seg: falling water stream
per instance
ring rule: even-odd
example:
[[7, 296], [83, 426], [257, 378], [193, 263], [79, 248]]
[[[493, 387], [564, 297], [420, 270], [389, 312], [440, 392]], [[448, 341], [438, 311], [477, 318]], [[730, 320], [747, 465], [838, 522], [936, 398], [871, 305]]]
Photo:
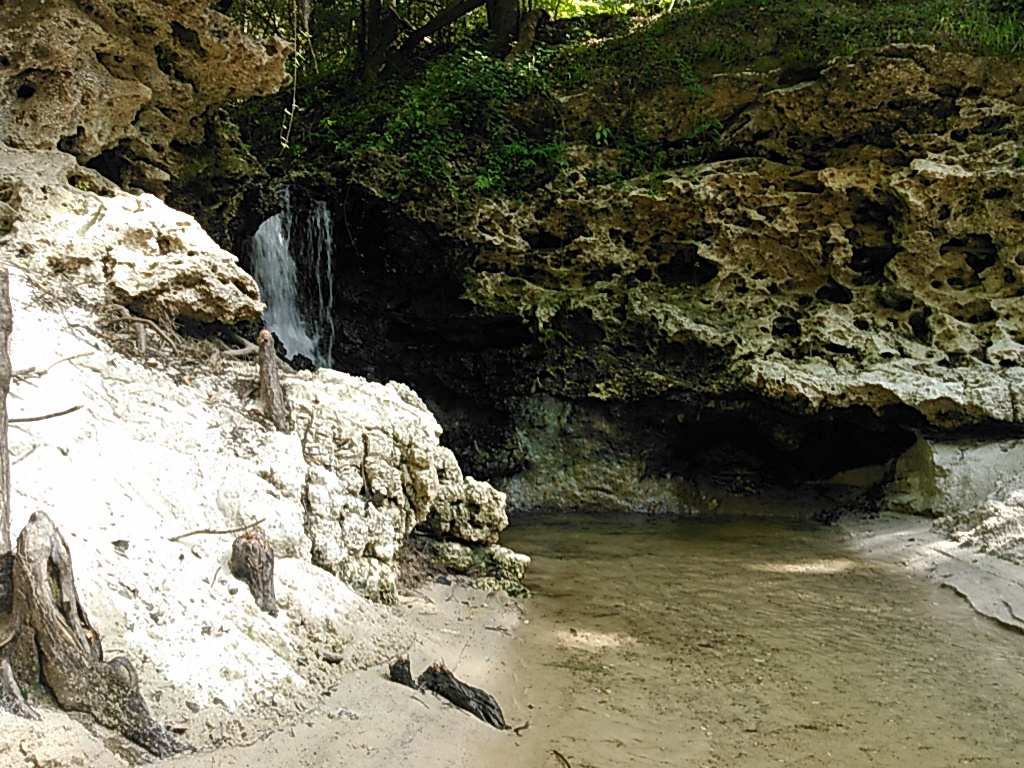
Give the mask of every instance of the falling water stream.
[[[313, 201], [308, 209], [296, 210], [288, 188], [279, 191], [283, 210], [263, 222], [251, 239], [250, 260], [253, 276], [259, 285], [266, 308], [263, 314], [264, 324], [277, 335], [289, 356], [303, 355], [319, 366], [331, 367], [331, 352], [335, 341], [333, 272], [332, 265], [333, 246], [331, 214], [324, 201]], [[300, 269], [308, 272], [312, 288], [303, 292]]]

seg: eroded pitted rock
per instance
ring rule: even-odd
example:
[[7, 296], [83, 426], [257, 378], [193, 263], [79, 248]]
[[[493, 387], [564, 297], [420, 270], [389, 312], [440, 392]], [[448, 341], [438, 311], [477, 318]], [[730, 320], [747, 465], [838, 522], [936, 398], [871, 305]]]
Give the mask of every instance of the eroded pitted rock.
[[[390, 169], [382, 162], [354, 199], [368, 222], [357, 248], [384, 250], [396, 274], [346, 275], [356, 287], [346, 299], [362, 337], [339, 351], [366, 368], [409, 381], [446, 407], [447, 441], [469, 473], [495, 479], [516, 507], [688, 511], [702, 499], [678, 479], [733, 469], [741, 455], [749, 477], [728, 485], [747, 488], [754, 474], [787, 482], [827, 478], [849, 467], [892, 460], [913, 443], [918, 429], [933, 435], [965, 430], [1020, 431], [1024, 416], [1017, 393], [1024, 384], [1024, 205], [1024, 108], [1019, 69], [1003, 58], [939, 52], [927, 46], [894, 45], [835, 58], [820, 70], [739, 72], [712, 77], [704, 96], [671, 84], [624, 104], [614, 89], [564, 87], [559, 102], [567, 134], [566, 165], [550, 183], [515, 197], [465, 195], [456, 206], [433, 194], [370, 205]], [[368, 297], [394, 307], [400, 321], [367, 325]], [[623, 160], [630, 151], [655, 157], [656, 171], [625, 178], [637, 165]], [[602, 145], [587, 128], [600, 119], [618, 140]], [[713, 134], [696, 150], [691, 139], [701, 115]], [[568, 415], [557, 423], [543, 416], [552, 403]]]
[[93, 304], [119, 303], [146, 317], [162, 321], [182, 318], [205, 323], [217, 321], [229, 324], [255, 320], [264, 308], [255, 281], [239, 267], [237, 257], [217, 246], [190, 216], [173, 210], [151, 195], [128, 195], [93, 171], [79, 167], [71, 156], [59, 151], [21, 151], [0, 145], [0, 251], [15, 259], [26, 260], [36, 268], [68, 276], [82, 297]]
[[[475, 244], [477, 270], [470, 274], [468, 296], [492, 313], [517, 313], [543, 337], [553, 335], [541, 380], [560, 398], [626, 403], [645, 397], [677, 401], [681, 424], [692, 423], [697, 415], [752, 413], [763, 441], [784, 452], [796, 452], [803, 438], [786, 423], [785, 413], [804, 416], [864, 412], [878, 417], [906, 408], [908, 423], [943, 430], [982, 424], [1020, 424], [1024, 415], [1014, 393], [1023, 385], [1024, 239], [1021, 228], [1024, 175], [1020, 160], [1024, 108], [1018, 85], [1001, 60], [939, 53], [925, 46], [896, 46], [836, 60], [818, 76], [792, 86], [777, 88], [768, 75], [719, 76], [706, 103], [727, 116], [718, 152], [737, 158], [705, 162], [616, 185], [588, 184], [588, 156], [526, 205], [489, 200], [464, 236]], [[672, 126], [662, 122], [648, 130], [671, 143]], [[556, 465], [560, 455], [532, 456], [534, 466]], [[682, 404], [695, 398], [705, 401], [697, 410]]]
[[420, 524], [422, 529], [439, 538], [453, 538], [466, 542], [496, 544], [500, 533], [508, 524], [505, 495], [489, 484], [464, 476], [455, 456], [449, 449], [441, 447], [435, 454], [438, 464], [439, 490], [424, 521]]
[[441, 429], [433, 415], [405, 384], [382, 385], [323, 368], [315, 373], [300, 373], [285, 383], [294, 429], [300, 437], [308, 466], [306, 493], [306, 530], [313, 543], [313, 562], [332, 573], [366, 596], [387, 600], [395, 594], [398, 573], [397, 554], [413, 529], [422, 524], [428, 533], [459, 539], [468, 544], [494, 544], [507, 523], [504, 494], [471, 478], [464, 478], [451, 452], [439, 444]]
[[85, 4], [15, 0], [0, 7], [0, 141], [23, 149], [60, 149], [73, 154], [80, 163], [91, 162], [122, 184], [162, 195], [177, 170], [176, 145], [198, 145], [204, 141], [204, 116], [210, 108], [232, 100], [272, 93], [289, 80], [283, 65], [291, 47], [277, 37], [261, 41], [244, 34], [229, 18], [215, 11], [209, 3], [185, 0], [163, 3], [146, 0], [95, 1]]

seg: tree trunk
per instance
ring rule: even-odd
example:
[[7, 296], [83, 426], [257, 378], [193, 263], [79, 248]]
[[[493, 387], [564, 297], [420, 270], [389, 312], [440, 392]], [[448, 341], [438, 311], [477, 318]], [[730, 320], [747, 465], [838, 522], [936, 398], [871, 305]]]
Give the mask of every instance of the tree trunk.
[[13, 326], [12, 311], [9, 292], [9, 274], [6, 267], [0, 266], [0, 709], [28, 718], [38, 718], [28, 706], [14, 676], [10, 658], [14, 643], [17, 638], [20, 620], [14, 611], [13, 554], [10, 530], [10, 461], [9, 456], [7, 399], [9, 393], [12, 370], [9, 354], [9, 339]]
[[402, 53], [408, 53], [429, 35], [448, 25], [484, 4], [486, 0], [453, 0], [450, 4], [429, 22], [422, 27], [412, 32], [402, 44]]
[[491, 54], [502, 59], [508, 54], [518, 35], [519, 29], [520, 16], [518, 0], [486, 0], [488, 24], [491, 35]]
[[363, 22], [363, 31], [360, 48], [362, 52], [363, 74], [364, 79], [371, 79], [377, 76], [388, 62], [398, 31], [398, 17], [392, 0], [364, 0], [361, 10], [361, 15]]
[[533, 9], [524, 14], [520, 22], [517, 41], [505, 58], [507, 62], [527, 51], [533, 46], [538, 26], [550, 20], [550, 13], [544, 9]]

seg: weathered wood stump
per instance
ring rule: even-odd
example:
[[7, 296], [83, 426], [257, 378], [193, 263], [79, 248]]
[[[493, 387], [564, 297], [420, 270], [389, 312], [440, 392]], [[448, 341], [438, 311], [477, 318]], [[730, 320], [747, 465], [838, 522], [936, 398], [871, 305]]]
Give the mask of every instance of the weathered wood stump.
[[115, 730], [162, 758], [191, 748], [176, 738], [152, 717], [140, 693], [135, 669], [125, 657], [104, 660], [99, 632], [91, 624], [77, 594], [68, 546], [50, 519], [43, 512], [35, 512], [19, 536], [16, 550], [12, 548], [10, 533], [11, 478], [10, 474], [7, 401], [12, 373], [8, 345], [13, 325], [8, 271], [0, 265], [0, 709], [23, 717], [37, 719], [36, 713], [27, 704], [19, 685], [31, 686], [44, 681], [62, 707], [91, 714], [101, 724]]
[[278, 608], [274, 588], [274, 557], [272, 548], [264, 532], [257, 528], [246, 531], [234, 540], [229, 564], [232, 574], [237, 578], [247, 583], [260, 609], [272, 616], [278, 616]]
[[269, 330], [262, 329], [257, 336], [260, 398], [264, 408], [264, 413], [278, 431], [288, 432], [288, 422], [286, 405], [282, 387], [280, 382], [276, 351], [272, 334]]
[[508, 729], [501, 709], [494, 697], [482, 689], [468, 685], [457, 679], [442, 661], [437, 661], [429, 667], [413, 682], [411, 675], [409, 659], [403, 654], [390, 665], [389, 674], [392, 680], [419, 690], [431, 690], [444, 698], [454, 705], [469, 712], [485, 722], [502, 730]]
[[62, 708], [91, 714], [99, 723], [116, 731], [160, 757], [166, 757], [191, 748], [177, 739], [153, 718], [139, 690], [137, 675], [130, 661], [123, 657], [104, 660], [100, 634], [91, 624], [77, 593], [69, 550], [64, 539], [48, 516], [36, 511], [20, 534], [13, 562], [14, 615], [20, 618], [19, 636], [15, 645], [15, 668], [38, 671]]
[[391, 680], [406, 686], [413, 688], [417, 687], [411, 674], [410, 660], [407, 656], [402, 655], [390, 664], [389, 673]]

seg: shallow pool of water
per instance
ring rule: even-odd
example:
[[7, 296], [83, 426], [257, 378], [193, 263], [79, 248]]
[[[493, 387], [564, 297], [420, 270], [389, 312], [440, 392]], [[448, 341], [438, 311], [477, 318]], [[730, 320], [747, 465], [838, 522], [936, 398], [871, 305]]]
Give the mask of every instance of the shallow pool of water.
[[514, 671], [516, 690], [505, 707], [526, 722], [501, 760], [506, 766], [706, 766], [748, 768], [767, 766], [1016, 766], [1024, 763], [1024, 684], [1023, 637], [975, 615], [960, 598], [895, 566], [855, 556], [841, 532], [795, 521], [769, 518], [660, 520], [563, 516], [513, 524], [502, 542], [533, 557], [527, 581], [535, 596], [525, 603], [525, 623], [516, 633], [521, 653]]

